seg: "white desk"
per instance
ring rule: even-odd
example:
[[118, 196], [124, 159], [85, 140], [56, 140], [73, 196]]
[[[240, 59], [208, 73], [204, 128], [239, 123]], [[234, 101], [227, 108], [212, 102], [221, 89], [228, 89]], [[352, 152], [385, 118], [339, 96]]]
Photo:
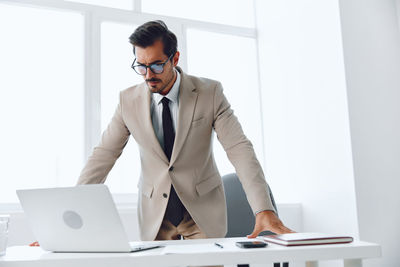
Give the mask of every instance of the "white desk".
[[258, 264], [278, 262], [303, 261], [313, 261], [313, 266], [317, 266], [317, 261], [322, 260], [344, 259], [344, 267], [361, 267], [361, 260], [367, 258], [381, 257], [381, 249], [380, 245], [359, 241], [348, 244], [292, 247], [286, 247], [270, 244], [266, 248], [248, 249], [241, 249], [235, 246], [235, 241], [244, 241], [249, 239], [243, 238], [226, 238], [224, 239], [209, 239], [177, 241], [161, 241], [161, 243], [174, 245], [179, 244], [201, 244], [218, 242], [225, 247], [216, 252], [198, 252], [194, 251], [189, 254], [170, 254], [166, 255], [162, 254], [163, 248], [133, 253], [54, 253], [45, 251], [38, 247], [19, 246], [9, 247], [5, 256], [0, 257], [0, 267], [55, 267], [73, 266], [76, 267], [121, 267], [144, 266], [149, 267], [172, 266], [186, 266], [236, 264]]

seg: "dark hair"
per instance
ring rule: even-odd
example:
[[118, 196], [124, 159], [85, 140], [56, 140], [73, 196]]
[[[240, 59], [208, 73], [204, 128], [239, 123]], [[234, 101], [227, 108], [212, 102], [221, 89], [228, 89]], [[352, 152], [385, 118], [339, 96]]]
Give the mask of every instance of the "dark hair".
[[157, 40], [161, 40], [163, 44], [164, 48], [164, 54], [168, 56], [168, 57], [175, 54], [177, 50], [177, 39], [174, 33], [171, 32], [163, 21], [159, 20], [154, 21], [150, 21], [145, 23], [137, 28], [134, 32], [129, 38], [129, 42], [134, 46], [133, 51], [135, 54], [135, 46], [137, 46], [145, 48], [154, 44]]

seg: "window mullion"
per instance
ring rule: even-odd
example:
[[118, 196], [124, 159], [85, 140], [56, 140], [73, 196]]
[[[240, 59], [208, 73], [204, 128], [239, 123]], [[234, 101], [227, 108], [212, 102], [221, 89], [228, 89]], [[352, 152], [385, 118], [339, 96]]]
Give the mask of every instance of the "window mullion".
[[101, 104], [100, 71], [101, 73], [100, 64], [100, 57], [101, 53], [100, 40], [100, 21], [98, 17], [91, 12], [85, 12], [85, 57], [84, 61], [85, 65], [85, 124], [84, 128], [85, 130], [85, 146], [84, 150], [85, 160], [91, 155], [93, 147], [98, 143], [101, 129]]
[[133, 2], [133, 10], [136, 12], [141, 13], [142, 11], [142, 1], [140, 0], [132, 0]]
[[181, 31], [179, 35], [178, 36], [178, 44], [180, 43], [180, 60], [182, 69], [186, 72], [188, 72], [187, 50], [187, 43], [186, 28], [184, 24], [181, 24]]

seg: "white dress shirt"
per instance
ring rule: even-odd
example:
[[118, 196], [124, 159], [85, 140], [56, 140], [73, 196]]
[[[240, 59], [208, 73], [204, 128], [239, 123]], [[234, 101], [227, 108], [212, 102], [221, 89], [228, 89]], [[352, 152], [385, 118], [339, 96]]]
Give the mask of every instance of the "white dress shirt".
[[181, 76], [178, 71], [175, 70], [177, 76], [174, 84], [168, 94], [164, 96], [158, 93], [152, 93], [151, 104], [150, 110], [151, 114], [152, 124], [157, 138], [162, 148], [164, 149], [164, 137], [163, 132], [162, 117], [163, 105], [161, 101], [163, 97], [167, 97], [170, 101], [169, 102], [169, 107], [171, 112], [171, 116], [174, 128], [175, 133], [176, 133], [178, 117], [179, 103], [179, 88], [181, 80]]

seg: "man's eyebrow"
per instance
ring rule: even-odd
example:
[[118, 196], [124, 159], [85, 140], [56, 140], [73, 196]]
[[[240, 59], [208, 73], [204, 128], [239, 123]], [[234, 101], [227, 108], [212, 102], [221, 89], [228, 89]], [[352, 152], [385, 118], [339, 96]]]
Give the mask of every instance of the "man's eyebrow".
[[[157, 60], [152, 62], [148, 65], [150, 65], [158, 63], [163, 62], [162, 60]], [[136, 62], [141, 65], [147, 65], [138, 61]]]

